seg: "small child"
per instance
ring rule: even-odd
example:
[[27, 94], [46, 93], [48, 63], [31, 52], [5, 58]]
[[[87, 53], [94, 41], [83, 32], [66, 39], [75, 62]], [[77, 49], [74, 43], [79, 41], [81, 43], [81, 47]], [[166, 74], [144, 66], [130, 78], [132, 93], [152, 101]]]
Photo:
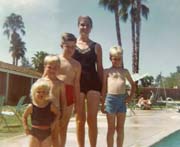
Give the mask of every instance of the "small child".
[[[58, 72], [59, 74], [60, 66], [60, 60], [58, 56], [53, 55], [49, 55], [45, 57], [44, 62], [44, 72], [42, 78], [41, 78], [37, 81], [46, 81], [50, 86], [50, 90], [51, 100], [56, 107], [57, 107], [59, 111], [60, 119], [62, 119], [62, 117], [64, 114], [64, 108], [66, 104], [65, 93], [65, 91], [64, 82], [60, 80], [57, 77]], [[55, 129], [52, 130], [52, 141], [53, 147], [58, 147], [60, 146], [59, 137], [59, 122], [60, 124], [59, 120], [56, 125]]]
[[[56, 123], [57, 123], [59, 116], [58, 110], [55, 105], [51, 102], [49, 93], [50, 91], [50, 87], [46, 82], [42, 81], [38, 81], [34, 83], [31, 88], [31, 92], [32, 104], [29, 104], [26, 109], [23, 115], [23, 126], [25, 130], [26, 135], [30, 135], [30, 138], [29, 147], [51, 147], [52, 143], [51, 136], [51, 130], [54, 129]], [[31, 117], [31, 129], [29, 128], [28, 123], [28, 118], [29, 114]]]
[[[101, 110], [104, 114], [106, 111], [108, 125], [107, 140], [107, 146], [109, 147], [113, 147], [114, 141], [114, 134], [116, 130], [117, 132], [117, 147], [121, 147], [123, 146], [124, 134], [124, 125], [126, 114], [126, 103], [128, 103], [131, 99], [132, 98], [135, 91], [135, 83], [134, 83], [128, 70], [124, 68], [123, 69], [122, 63], [123, 63], [122, 59], [123, 51], [121, 47], [119, 46], [115, 46], [111, 48], [110, 49], [110, 59], [112, 63], [112, 67], [105, 69], [104, 72], [102, 94], [102, 105]], [[130, 94], [128, 96], [126, 93], [126, 79], [128, 80], [131, 86]], [[105, 102], [106, 106], [104, 104]]]

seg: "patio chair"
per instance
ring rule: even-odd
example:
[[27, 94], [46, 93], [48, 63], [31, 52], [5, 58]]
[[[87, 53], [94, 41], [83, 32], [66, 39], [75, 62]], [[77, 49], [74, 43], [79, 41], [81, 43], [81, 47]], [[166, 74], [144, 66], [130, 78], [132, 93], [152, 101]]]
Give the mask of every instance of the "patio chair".
[[151, 91], [151, 95], [149, 100], [150, 102], [151, 108], [156, 107], [157, 108], [158, 106], [161, 110], [165, 105], [166, 107], [166, 103], [163, 99], [162, 96], [158, 97], [154, 95], [153, 91]]
[[174, 101], [174, 99], [170, 97], [167, 97], [165, 103], [166, 101], [166, 110], [169, 108], [173, 108], [177, 109], [178, 112], [180, 112], [180, 107], [176, 101]]
[[136, 105], [136, 99], [134, 97], [130, 102], [130, 104], [129, 102], [127, 106], [130, 110], [130, 113], [134, 115], [137, 113], [135, 113]]
[[164, 107], [166, 103], [164, 102], [161, 96], [159, 97], [155, 96], [152, 90], [151, 92], [151, 96], [147, 99], [146, 97], [145, 99], [143, 95], [139, 97], [135, 106], [135, 108], [139, 108], [143, 110], [149, 110], [153, 108], [158, 108], [162, 109], [163, 107], [163, 105]]
[[16, 113], [17, 113], [21, 116], [24, 109], [27, 105], [28, 104], [24, 104], [26, 97], [27, 96], [22, 96], [19, 100], [15, 108], [16, 108]]
[[4, 96], [0, 96], [0, 120], [0, 124], [3, 124], [1, 122], [4, 122], [6, 128], [7, 127], [9, 132], [10, 129], [9, 128], [8, 122], [7, 124], [6, 116], [10, 116], [15, 114], [13, 113], [8, 113], [7, 111], [3, 111], [3, 107], [5, 102], [5, 97]]
[[20, 122], [21, 123], [22, 123], [21, 118], [24, 108], [28, 105], [26, 104], [24, 104], [24, 102], [26, 98], [26, 96], [22, 96], [22, 98], [21, 96], [16, 106], [15, 107], [9, 106], [8, 106], [11, 111], [14, 112], [15, 115]]

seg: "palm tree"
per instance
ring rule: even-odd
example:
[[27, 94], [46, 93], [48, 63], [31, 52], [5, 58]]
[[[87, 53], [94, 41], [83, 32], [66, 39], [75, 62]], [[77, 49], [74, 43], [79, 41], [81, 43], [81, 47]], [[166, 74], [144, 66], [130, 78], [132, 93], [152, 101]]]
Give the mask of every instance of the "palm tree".
[[42, 51], [38, 52], [40, 51], [36, 52], [36, 55], [35, 53], [33, 58], [32, 56], [32, 64], [33, 64], [35, 69], [40, 72], [43, 73], [44, 65], [44, 58], [49, 54], [47, 53]]
[[24, 57], [26, 51], [25, 42], [22, 41], [19, 35], [20, 34], [15, 33], [13, 34], [12, 35], [12, 39], [10, 43], [13, 45], [11, 46], [10, 47], [9, 52], [11, 52], [11, 55], [13, 59], [13, 65], [17, 65], [16, 66], [18, 65], [18, 61], [19, 59]]
[[27, 50], [25, 46], [25, 42], [24, 42], [20, 40], [19, 39], [18, 48], [17, 46], [18, 50], [16, 58], [16, 62], [15, 65], [18, 65], [18, 61], [21, 57], [21, 60], [25, 55], [26, 50]]
[[[132, 69], [133, 73], [139, 73], [139, 58], [140, 40], [140, 36], [141, 20], [141, 16], [142, 16], [146, 19], [148, 18], [149, 10], [149, 8], [145, 5], [141, 3], [141, 0], [123, 0], [122, 3], [122, 7], [120, 11], [120, 16], [125, 23], [128, 18], [128, 13], [130, 13], [131, 21], [132, 39], [133, 48], [132, 59]], [[130, 12], [128, 11], [130, 8]]]
[[9, 40], [10, 38], [10, 42], [12, 45], [10, 48], [11, 55], [13, 59], [13, 64], [15, 65], [19, 64], [18, 63], [19, 58], [24, 56], [26, 50], [25, 45], [25, 44], [21, 39], [21, 38], [20, 34], [25, 35], [24, 24], [23, 20], [21, 16], [14, 13], [11, 14], [11, 15], [7, 17], [3, 25], [4, 33], [3, 31], [4, 35], [6, 35]]
[[27, 58], [25, 56], [21, 58], [21, 66], [23, 67], [32, 68], [32, 66]]
[[118, 45], [121, 46], [122, 46], [121, 37], [120, 27], [119, 18], [119, 8], [121, 4], [121, 0], [99, 0], [99, 5], [103, 6], [103, 7], [108, 9], [109, 11], [114, 13], [115, 17], [116, 31], [117, 35], [116, 33], [117, 37]]
[[180, 66], [176, 66], [177, 72], [178, 73], [180, 73]]

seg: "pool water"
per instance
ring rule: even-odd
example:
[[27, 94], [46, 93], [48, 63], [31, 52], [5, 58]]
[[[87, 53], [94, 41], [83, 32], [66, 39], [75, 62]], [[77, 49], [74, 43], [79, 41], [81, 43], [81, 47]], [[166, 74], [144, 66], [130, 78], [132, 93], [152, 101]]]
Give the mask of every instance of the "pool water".
[[177, 131], [164, 138], [158, 142], [151, 146], [152, 147], [180, 147], [180, 130]]

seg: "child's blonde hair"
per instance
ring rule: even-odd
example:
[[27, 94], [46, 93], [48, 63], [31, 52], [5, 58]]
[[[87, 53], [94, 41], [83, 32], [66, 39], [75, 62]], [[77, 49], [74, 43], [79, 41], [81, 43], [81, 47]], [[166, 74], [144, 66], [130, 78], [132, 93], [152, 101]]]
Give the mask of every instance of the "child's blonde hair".
[[35, 95], [36, 91], [40, 88], [42, 88], [46, 91], [47, 95], [46, 101], [47, 100], [49, 99], [50, 86], [47, 82], [42, 80], [39, 80], [35, 82], [31, 87], [30, 94], [32, 101], [33, 102], [35, 102]]
[[60, 60], [58, 56], [54, 55], [47, 55], [44, 59], [44, 65], [51, 64], [52, 64], [52, 63], [57, 65], [60, 66]]
[[113, 57], [121, 57], [123, 53], [123, 50], [121, 46], [115, 46], [111, 47], [109, 52], [110, 56], [110, 58]]

